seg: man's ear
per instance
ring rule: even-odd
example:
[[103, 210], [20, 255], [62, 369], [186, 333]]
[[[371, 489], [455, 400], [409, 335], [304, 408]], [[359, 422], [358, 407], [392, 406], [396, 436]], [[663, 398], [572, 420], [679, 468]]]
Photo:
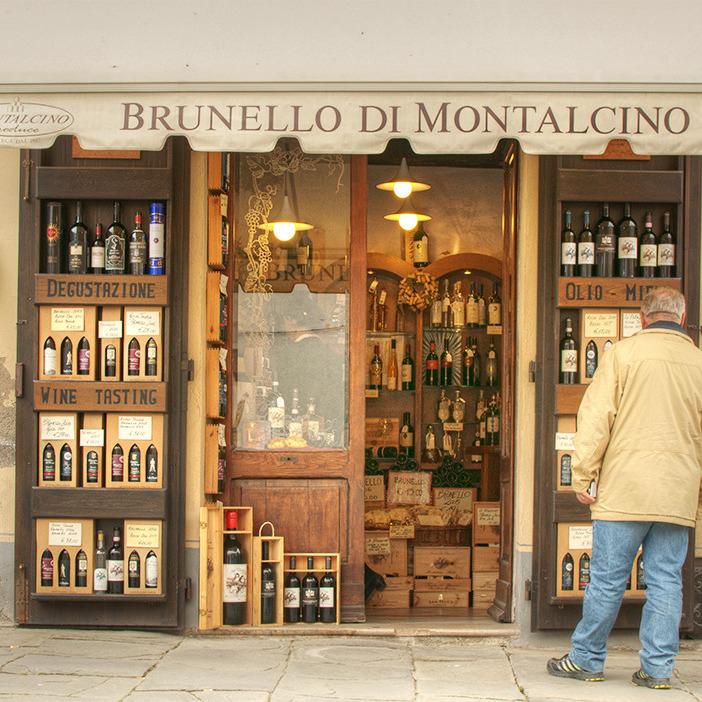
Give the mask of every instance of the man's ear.
[[646, 328], [647, 324], [643, 313], [641, 312], [639, 312], [640, 317], [642, 326], [642, 328]]
[[685, 311], [681, 317], [680, 326], [684, 327], [685, 325], [686, 320], [687, 316], [687, 311]]

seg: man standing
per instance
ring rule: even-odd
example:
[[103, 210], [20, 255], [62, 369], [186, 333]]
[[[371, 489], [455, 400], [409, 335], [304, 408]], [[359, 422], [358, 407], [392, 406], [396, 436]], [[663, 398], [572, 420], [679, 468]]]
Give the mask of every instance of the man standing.
[[668, 689], [677, 651], [682, 607], [681, 568], [686, 557], [690, 527], [694, 527], [699, 507], [702, 472], [702, 354], [682, 328], [686, 316], [684, 296], [671, 288], [660, 287], [647, 294], [641, 305], [642, 331], [617, 343], [605, 353], [579, 408], [572, 471], [572, 487], [579, 502], [590, 505], [593, 522], [593, 543], [589, 582], [584, 595], [582, 618], [571, 637], [572, 650], [563, 657], [548, 660], [547, 671], [554, 676], [601, 682], [607, 650], [607, 638], [614, 624], [638, 548], [642, 546], [647, 592], [640, 625], [640, 669], [632, 675], [633, 684], [658, 689]]

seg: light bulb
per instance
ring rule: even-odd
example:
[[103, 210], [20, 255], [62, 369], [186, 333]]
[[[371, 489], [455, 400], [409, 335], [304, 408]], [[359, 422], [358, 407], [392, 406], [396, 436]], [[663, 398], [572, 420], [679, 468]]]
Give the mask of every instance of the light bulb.
[[399, 223], [400, 227], [407, 231], [411, 231], [416, 227], [418, 222], [418, 218], [416, 214], [410, 213], [403, 213], [399, 215]]
[[412, 191], [412, 183], [405, 181], [399, 181], [394, 183], [393, 188], [394, 192], [398, 198], [404, 199], [410, 195]]
[[274, 237], [282, 241], [289, 241], [294, 235], [296, 230], [294, 222], [275, 222], [273, 228]]

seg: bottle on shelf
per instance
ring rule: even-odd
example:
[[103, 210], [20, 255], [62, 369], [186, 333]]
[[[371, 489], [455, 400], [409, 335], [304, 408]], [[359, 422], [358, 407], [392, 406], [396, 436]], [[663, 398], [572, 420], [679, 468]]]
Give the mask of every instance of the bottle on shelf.
[[124, 590], [124, 556], [121, 543], [121, 528], [116, 526], [113, 530], [113, 543], [107, 554], [107, 572], [108, 594], [123, 594]]
[[594, 235], [590, 228], [590, 213], [588, 209], [583, 212], [583, 227], [578, 236], [578, 266], [577, 270], [580, 277], [592, 277], [595, 258], [595, 250]]
[[432, 386], [439, 386], [439, 360], [435, 350], [435, 341], [430, 341], [430, 349], [427, 355], [425, 365], [425, 385]]
[[105, 348], [104, 361], [104, 368], [103, 377], [116, 377], [117, 355], [116, 347], [112, 344], [108, 344]]
[[644, 564], [643, 557], [643, 553], [640, 553], [636, 560], [636, 590], [646, 590], [647, 588], [645, 577]]
[[413, 251], [413, 264], [415, 268], [422, 268], [427, 266], [429, 262], [428, 248], [429, 244], [428, 236], [425, 231], [422, 222], [419, 222], [417, 229], [414, 234], [412, 247]]
[[481, 328], [485, 328], [487, 325], [487, 304], [483, 292], [483, 285], [481, 282], [478, 286], [478, 326]]
[[77, 348], [77, 375], [89, 375], [90, 371], [90, 344], [85, 336], [80, 339]]
[[82, 201], [76, 201], [76, 218], [75, 222], [69, 230], [68, 237], [68, 272], [72, 274], [85, 274], [88, 270], [88, 244], [89, 232], [82, 219]]
[[144, 275], [146, 272], [147, 258], [147, 246], [146, 235], [142, 227], [142, 212], [136, 212], [134, 228], [129, 235], [128, 248], [128, 269], [130, 274], [135, 275]]
[[631, 216], [631, 207], [629, 203], [625, 203], [623, 216], [617, 225], [617, 242], [618, 264], [618, 273], [619, 277], [630, 278], [635, 277], [636, 273], [638, 257], [638, 234], [636, 222]]
[[654, 278], [656, 274], [656, 267], [658, 259], [658, 249], [656, 237], [652, 227], [652, 212], [646, 212], [644, 229], [639, 238], [639, 276], [645, 278]]
[[466, 304], [466, 322], [465, 326], [469, 328], [479, 328], [479, 306], [478, 299], [476, 295], [476, 289], [475, 282], [471, 282], [470, 291]]
[[147, 554], [144, 563], [144, 586], [149, 589], [158, 587], [158, 558], [156, 554], [152, 549]]
[[42, 480], [46, 482], [56, 481], [56, 460], [55, 449], [51, 443], [46, 443], [42, 452]]
[[268, 624], [275, 623], [276, 617], [276, 576], [274, 567], [270, 562], [270, 542], [263, 540], [261, 544], [262, 555], [261, 574], [261, 624]]
[[573, 277], [575, 273], [577, 261], [577, 250], [576, 235], [572, 228], [571, 210], [566, 210], [564, 214], [564, 227], [561, 234], [561, 268], [560, 275], [564, 277]]
[[455, 390], [455, 398], [452, 405], [452, 410], [451, 410], [453, 421], [457, 423], [463, 423], [465, 416], [465, 408], [466, 404], [465, 400], [461, 397], [460, 390]]
[[128, 588], [139, 588], [141, 581], [141, 560], [137, 551], [133, 550], [130, 555], [127, 562], [128, 574]]
[[62, 220], [62, 206], [60, 202], [49, 202], [47, 206], [46, 227], [45, 231], [46, 243], [46, 260], [45, 271], [49, 274], [60, 274], [62, 271], [62, 263], [61, 246], [63, 237]]
[[578, 365], [578, 354], [575, 340], [573, 339], [572, 332], [573, 331], [571, 318], [566, 318], [565, 323], [565, 334], [560, 343], [560, 384], [576, 384], [576, 380]]
[[319, 583], [317, 578], [314, 573], [314, 557], [307, 557], [307, 567], [308, 571], [303, 579], [301, 589], [301, 614], [303, 623], [312, 623], [316, 622], [318, 618], [319, 598]]
[[304, 277], [308, 277], [312, 275], [313, 244], [311, 239], [308, 234], [307, 230], [302, 230], [299, 235], [296, 247], [297, 270], [300, 275]]
[[444, 386], [451, 386], [453, 383], [453, 358], [449, 348], [449, 341], [448, 337], [444, 337], [444, 347], [440, 359], [440, 370], [439, 385]]
[[58, 558], [58, 587], [70, 587], [70, 557], [66, 549], [62, 549]]
[[574, 588], [574, 563], [572, 555], [570, 553], [566, 553], [562, 561], [561, 568], [561, 589], [564, 591], [572, 591]]
[[111, 455], [111, 480], [114, 482], [123, 482], [124, 476], [124, 454], [121, 445], [118, 443], [113, 447]]
[[134, 337], [129, 341], [128, 348], [128, 358], [127, 360], [128, 376], [138, 376], [140, 372], [140, 358], [141, 354], [139, 341]]
[[227, 339], [228, 325], [228, 303], [227, 299], [226, 288], [222, 285], [219, 292], [219, 321], [218, 338], [222, 343], [226, 343]]
[[43, 371], [44, 375], [56, 375], [57, 371], [57, 353], [55, 340], [50, 336], [45, 339], [43, 350]]
[[331, 570], [332, 566], [332, 558], [326, 555], [325, 560], [325, 572], [320, 579], [319, 594], [319, 617], [321, 622], [326, 623], [335, 623], [337, 618], [336, 595], [337, 587], [336, 578]]
[[466, 320], [466, 304], [462, 294], [461, 286], [461, 282], [457, 281], [454, 285], [454, 291], [451, 303], [452, 315], [452, 327], [458, 329], [464, 328]]
[[486, 360], [485, 385], [488, 387], [497, 387], [499, 384], [499, 365], [494, 343], [491, 341], [489, 345], [489, 349], [487, 353]]
[[488, 301], [488, 311], [487, 313], [489, 326], [500, 326], [502, 323], [502, 302], [498, 292], [498, 283], [494, 281], [492, 294]]
[[445, 458], [446, 456], [453, 457], [453, 448], [451, 434], [450, 432], [445, 430], [443, 435], [442, 446], [442, 454]]
[[70, 446], [66, 443], [61, 447], [59, 458], [60, 462], [59, 469], [59, 481], [70, 482], [73, 477], [73, 469], [72, 452]]
[[73, 347], [72, 342], [69, 337], [65, 337], [62, 342], [60, 350], [61, 358], [61, 375], [73, 375]]
[[487, 426], [488, 406], [487, 402], [484, 398], [480, 405], [480, 413], [478, 417], [478, 429], [480, 441], [483, 446], [487, 445]]
[[598, 350], [595, 342], [592, 338], [588, 343], [585, 350], [585, 377], [589, 379], [593, 377], [598, 365]]
[[587, 553], [583, 553], [580, 558], [579, 563], [579, 590], [585, 590], [586, 586], [590, 581], [590, 558]]
[[560, 463], [560, 485], [564, 487], [570, 487], [572, 484], [572, 458], [570, 454], [563, 454]]
[[391, 339], [391, 351], [387, 373], [387, 389], [390, 391], [394, 391], [399, 389], [398, 380], [398, 369], [396, 353], [396, 339]]
[[[442, 326], [442, 297], [438, 294], [432, 301], [429, 311], [429, 327], [438, 328]], [[448, 284], [448, 281], [444, 282]]]
[[120, 220], [120, 203], [115, 201], [113, 207], [113, 221], [107, 229], [105, 237], [105, 273], [114, 275], [123, 274], [125, 271], [125, 265], [126, 243], [127, 232]]
[[87, 556], [84, 550], [80, 549], [76, 554], [75, 567], [75, 586], [84, 588], [87, 587], [87, 579], [88, 563]]
[[500, 442], [501, 424], [501, 417], [499, 403], [495, 394], [493, 394], [492, 399], [489, 404], [485, 420], [486, 422], [486, 445], [491, 446], [499, 446]]
[[411, 423], [411, 417], [410, 412], [407, 411], [403, 413], [402, 425], [400, 430], [399, 443], [399, 453], [404, 455], [410, 458], [414, 458], [415, 453], [414, 444], [414, 429]]
[[406, 344], [405, 355], [402, 362], [401, 369], [401, 374], [402, 390], [415, 390], [415, 371], [414, 362], [411, 356], [410, 344]]
[[433, 463], [438, 462], [439, 458], [439, 454], [436, 445], [436, 438], [433, 427], [430, 423], [427, 428], [424, 438], [424, 449], [422, 457], [422, 461]]
[[98, 453], [94, 450], [90, 450], [86, 456], [86, 484], [97, 484], [99, 477], [99, 468]]
[[378, 312], [377, 331], [387, 331], [388, 327], [387, 322], [388, 318], [387, 293], [383, 286], [378, 297]]
[[40, 582], [43, 587], [52, 587], [53, 585], [54, 564], [53, 555], [50, 549], [46, 548], [42, 553], [40, 567]]
[[473, 337], [471, 348], [473, 355], [473, 360], [471, 368], [472, 370], [472, 375], [469, 375], [469, 386], [479, 387], [481, 384], [482, 369], [481, 356], [478, 349], [477, 341], [477, 337]]
[[103, 236], [102, 223], [98, 222], [95, 226], [94, 234], [91, 239], [90, 244], [90, 269], [92, 274], [103, 274], [105, 271], [105, 241]]
[[310, 446], [318, 446], [321, 441], [321, 435], [324, 423], [322, 418], [316, 412], [316, 407], [314, 398], [310, 398], [307, 408], [307, 412], [302, 419], [302, 436]]
[[374, 352], [370, 364], [370, 383], [369, 388], [380, 390], [382, 386], [382, 368], [383, 366], [380, 354], [380, 344], [374, 344]]
[[443, 290], [441, 298], [441, 327], [448, 328], [452, 326], [452, 317], [451, 298], [449, 290], [449, 281], [446, 277], [443, 282]]
[[141, 478], [141, 452], [139, 448], [136, 444], [133, 444], [130, 449], [128, 455], [128, 482], [140, 482]]
[[220, 417], [226, 417], [228, 400], [228, 393], [226, 372], [220, 363], [218, 382], [218, 412]]
[[289, 565], [290, 563], [290, 572], [285, 576], [284, 585], [284, 623], [296, 623], [300, 621], [301, 593], [301, 582], [299, 577], [296, 572], [297, 565], [295, 556], [290, 556]]
[[676, 244], [674, 235], [671, 230], [670, 223], [670, 212], [665, 212], [663, 218], [663, 229], [658, 240], [658, 277], [665, 278], [676, 277]]
[[97, 545], [95, 555], [93, 578], [93, 591], [98, 594], [103, 594], [107, 593], [108, 584], [107, 563], [107, 554], [105, 546], [105, 535], [103, 530], [98, 530], [97, 535]]
[[226, 217], [222, 216], [221, 227], [221, 265], [226, 268], [228, 260], [229, 248], [229, 223]]
[[614, 267], [617, 250], [617, 239], [614, 222], [609, 215], [609, 206], [607, 202], [602, 205], [602, 215], [595, 225], [595, 269], [597, 277], [614, 277]]
[[373, 332], [378, 331], [378, 293], [377, 288], [378, 282], [375, 278], [371, 283], [369, 290], [370, 296], [368, 323], [368, 330]]
[[[218, 446], [217, 477], [217, 493], [223, 493], [225, 488], [226, 472], [227, 463], [226, 448], [223, 442], [223, 436], [220, 436]], [[225, 425], [218, 425], [223, 430]], [[219, 434], [223, 434], [223, 431], [220, 431]]]
[[149, 243], [148, 248], [149, 252], [148, 273], [151, 275], [161, 275], [165, 274], [165, 205], [161, 203], [150, 203]]
[[302, 423], [302, 418], [299, 407], [299, 397], [297, 388], [293, 388], [293, 397], [291, 403], [291, 407], [290, 414], [287, 420], [287, 437], [294, 436], [302, 437], [303, 424]]
[[440, 422], [444, 423], [448, 421], [451, 411], [451, 403], [450, 399], [446, 395], [446, 390], [442, 388], [440, 397], [437, 404], [437, 416]]
[[158, 352], [158, 348], [156, 342], [153, 338], [149, 338], [146, 344], [146, 352], [145, 375], [149, 377], [157, 376]]
[[469, 336], [465, 338], [462, 363], [462, 386], [468, 386], [472, 385], [471, 381], [472, 377], [472, 370], [474, 355], [472, 347], [472, 337]]
[[[236, 533], [228, 533], [224, 536], [223, 559], [223, 625], [243, 625], [246, 621], [246, 610], [248, 573], [247, 569], [246, 554], [240, 542]], [[233, 510], [226, 512], [226, 531], [231, 532], [236, 532], [238, 528], [238, 513]]]
[[279, 381], [277, 373], [274, 372], [271, 391], [268, 402], [267, 417], [271, 427], [271, 438], [285, 437], [285, 401], [279, 390]]

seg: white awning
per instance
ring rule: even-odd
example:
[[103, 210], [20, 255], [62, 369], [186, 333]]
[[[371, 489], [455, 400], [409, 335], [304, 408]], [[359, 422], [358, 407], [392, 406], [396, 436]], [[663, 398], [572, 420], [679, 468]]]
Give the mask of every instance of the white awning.
[[406, 138], [417, 153], [492, 153], [501, 139], [516, 138], [525, 152], [536, 154], [595, 154], [603, 152], [610, 139], [626, 139], [637, 154], [702, 154], [702, 96], [698, 93], [576, 92], [467, 92], [434, 90], [423, 92], [181, 92], [26, 93], [0, 95], [0, 147], [46, 148], [61, 134], [76, 135], [85, 150], [159, 150], [169, 136], [185, 135], [194, 151], [262, 152], [271, 150], [280, 137], [296, 137], [307, 153], [369, 154], [382, 152], [390, 138]]

